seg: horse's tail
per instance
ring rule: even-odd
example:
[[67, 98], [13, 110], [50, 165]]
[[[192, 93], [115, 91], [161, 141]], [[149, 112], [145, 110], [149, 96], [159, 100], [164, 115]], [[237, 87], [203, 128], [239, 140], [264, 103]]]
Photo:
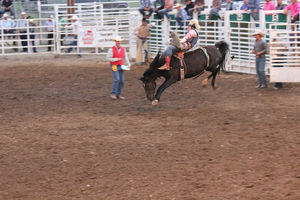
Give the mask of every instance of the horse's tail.
[[229, 50], [229, 45], [224, 41], [220, 41], [215, 44], [215, 45], [219, 50], [222, 56], [222, 59], [220, 63], [219, 64], [220, 69], [223, 71], [225, 71], [225, 64], [226, 56]]

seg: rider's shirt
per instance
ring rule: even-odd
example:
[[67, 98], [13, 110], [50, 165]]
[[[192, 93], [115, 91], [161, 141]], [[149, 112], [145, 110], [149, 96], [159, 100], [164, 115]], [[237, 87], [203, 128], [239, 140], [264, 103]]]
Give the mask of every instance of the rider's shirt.
[[189, 49], [193, 47], [194, 47], [194, 46], [197, 42], [198, 38], [198, 34], [196, 30], [195, 29], [191, 29], [185, 36], [184, 39], [187, 41], [185, 42], [184, 42], [182, 46], [183, 46], [182, 49]]

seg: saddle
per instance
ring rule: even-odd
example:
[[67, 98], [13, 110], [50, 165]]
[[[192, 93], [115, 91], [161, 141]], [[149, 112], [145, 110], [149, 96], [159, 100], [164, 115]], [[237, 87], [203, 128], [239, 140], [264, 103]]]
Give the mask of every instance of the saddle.
[[175, 53], [174, 56], [179, 59], [180, 63], [180, 80], [183, 80], [184, 79], [185, 71], [186, 64], [184, 62], [184, 53], [186, 52], [182, 51], [179, 51]]

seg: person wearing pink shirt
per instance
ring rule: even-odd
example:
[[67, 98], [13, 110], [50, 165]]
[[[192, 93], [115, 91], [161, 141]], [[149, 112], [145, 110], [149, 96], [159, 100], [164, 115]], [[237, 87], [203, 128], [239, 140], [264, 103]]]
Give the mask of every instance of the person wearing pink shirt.
[[[272, 1], [273, 0], [266, 0], [266, 4], [265, 2], [263, 9], [265, 11], [272, 10], [276, 10], [276, 6], [275, 5]], [[268, 15], [272, 15], [271, 12], [270, 14], [266, 14]]]
[[176, 38], [174, 42], [174, 44], [168, 46], [166, 50], [164, 51], [163, 56], [165, 59], [165, 64], [161, 67], [157, 69], [162, 70], [170, 70], [170, 63], [173, 53], [181, 51], [186, 51], [192, 48], [196, 45], [197, 42], [199, 37], [198, 32], [200, 30], [200, 26], [198, 20], [196, 19], [192, 19], [191, 21], [190, 19], [189, 25], [187, 29], [187, 33], [179, 42], [179, 38], [174, 34], [176, 33], [169, 33], [174, 36], [173, 39]]
[[292, 18], [291, 22], [294, 23], [297, 21], [299, 21], [300, 3], [299, 5], [299, 2], [296, 0], [291, 0], [291, 4], [286, 7], [285, 8], [284, 10], [286, 15], [288, 14], [288, 10], [292, 11], [291, 12]]

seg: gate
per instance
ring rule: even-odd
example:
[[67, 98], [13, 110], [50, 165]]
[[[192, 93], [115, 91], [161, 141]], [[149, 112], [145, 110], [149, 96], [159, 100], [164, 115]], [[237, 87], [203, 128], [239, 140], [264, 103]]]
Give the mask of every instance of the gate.
[[[278, 23], [280, 24], [274, 24], [270, 25], [270, 82], [300, 82], [300, 28], [299, 24]], [[287, 27], [287, 29], [283, 29], [279, 27]]]

